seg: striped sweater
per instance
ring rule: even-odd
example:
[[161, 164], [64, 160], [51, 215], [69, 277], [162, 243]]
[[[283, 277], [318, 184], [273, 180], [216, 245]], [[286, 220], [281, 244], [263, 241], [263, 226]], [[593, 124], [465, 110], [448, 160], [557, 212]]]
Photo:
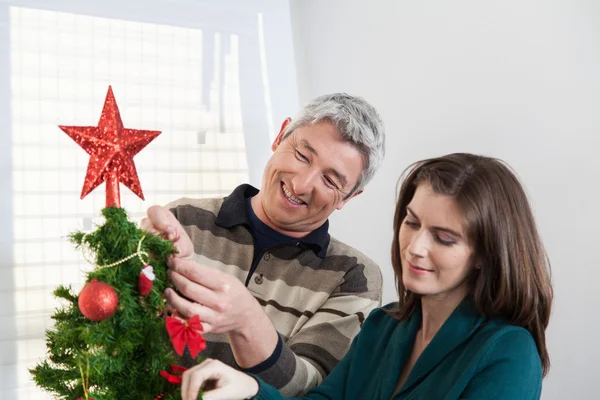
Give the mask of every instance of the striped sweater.
[[[266, 382], [276, 387], [284, 396], [297, 396], [319, 384], [342, 358], [348, 349], [353, 338], [358, 332], [366, 315], [381, 304], [382, 284], [381, 272], [376, 264], [357, 250], [331, 237], [324, 257], [319, 257], [313, 249], [300, 243], [281, 244], [267, 250], [259, 261], [247, 287], [261, 305], [278, 332], [283, 344], [271, 365], [259, 372], [252, 371]], [[196, 262], [211, 266], [236, 277], [242, 282], [247, 281], [254, 254], [254, 240], [246, 224], [246, 199], [258, 191], [249, 185], [241, 185], [224, 199], [180, 199], [167, 206], [183, 226], [193, 242]], [[207, 347], [202, 356], [218, 359], [232, 366], [237, 367], [227, 336], [223, 334], [206, 334]]]

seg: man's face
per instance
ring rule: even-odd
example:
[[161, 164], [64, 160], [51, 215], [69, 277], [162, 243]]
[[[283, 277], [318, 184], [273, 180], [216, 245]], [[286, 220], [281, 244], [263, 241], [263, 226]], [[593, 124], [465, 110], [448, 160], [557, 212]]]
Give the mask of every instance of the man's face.
[[347, 198], [358, 181], [363, 168], [363, 159], [358, 149], [350, 143], [344, 141], [334, 125], [328, 122], [321, 122], [316, 124], [297, 128], [293, 133], [282, 139], [285, 124], [272, 146], [274, 153], [266, 165], [259, 195], [262, 210], [255, 210], [259, 216], [263, 211], [269, 226], [285, 234], [296, 236], [309, 233], [321, 226], [335, 209], [339, 210], [353, 197], [360, 193]]

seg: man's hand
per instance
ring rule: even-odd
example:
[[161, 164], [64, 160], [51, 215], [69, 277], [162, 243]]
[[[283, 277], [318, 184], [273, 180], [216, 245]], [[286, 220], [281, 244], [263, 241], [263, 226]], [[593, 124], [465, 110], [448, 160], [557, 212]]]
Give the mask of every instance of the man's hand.
[[179, 253], [170, 258], [168, 276], [181, 295], [169, 288], [164, 292], [170, 308], [189, 318], [198, 314], [206, 333], [227, 333], [237, 364], [244, 368], [256, 365], [268, 358], [277, 346], [278, 334], [271, 321], [258, 302], [242, 283], [235, 277], [210, 267], [199, 264], [193, 260], [194, 250], [191, 240], [177, 219], [167, 208], [152, 205], [147, 212], [148, 217], [142, 220], [140, 228], [148, 232], [162, 234], [167, 240], [172, 240]]
[[166, 289], [165, 295], [170, 306], [186, 317], [199, 316], [206, 333], [224, 333], [228, 334], [230, 344], [237, 363], [243, 368], [247, 368], [257, 365], [267, 359], [274, 351], [278, 342], [278, 333], [267, 315], [258, 302], [243, 284], [235, 277], [210, 267], [199, 264], [193, 260], [177, 258], [171, 258], [169, 262], [169, 278], [185, 298], [179, 295], [173, 289]]
[[174, 215], [166, 208], [159, 206], [152, 206], [147, 211], [147, 217], [141, 220], [140, 229], [150, 233], [162, 235], [168, 240], [172, 241], [178, 252], [174, 257], [187, 259], [192, 258], [194, 251], [193, 245], [190, 238]]
[[168, 303], [181, 314], [189, 318], [194, 315], [198, 315], [206, 332], [219, 333], [242, 332], [249, 326], [256, 322], [264, 312], [259, 304], [243, 284], [235, 277], [210, 267], [199, 264], [192, 260], [176, 258], [170, 260], [168, 276], [185, 299], [171, 289], [167, 289], [165, 293]]

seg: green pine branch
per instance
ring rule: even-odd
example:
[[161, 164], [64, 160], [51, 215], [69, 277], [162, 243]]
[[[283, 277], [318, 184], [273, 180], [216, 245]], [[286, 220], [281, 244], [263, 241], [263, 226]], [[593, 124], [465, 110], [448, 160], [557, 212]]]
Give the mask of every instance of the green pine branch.
[[[179, 387], [169, 383], [159, 375], [160, 371], [169, 369], [169, 365], [176, 364], [178, 359], [170, 343], [164, 321], [166, 306], [163, 293], [169, 284], [166, 273], [166, 260], [176, 251], [171, 242], [145, 232], [129, 221], [126, 212], [119, 208], [106, 208], [101, 211], [106, 221], [91, 233], [76, 232], [70, 235], [71, 242], [87, 254], [94, 254], [96, 266], [87, 275], [86, 283], [96, 279], [112, 286], [118, 294], [119, 302], [116, 313], [109, 319], [98, 322], [91, 321], [81, 314], [78, 305], [78, 297], [70, 287], [58, 286], [53, 294], [65, 303], [56, 310], [52, 317], [55, 322], [53, 329], [46, 332], [47, 358], [30, 370], [36, 384], [52, 393], [59, 399], [72, 400], [85, 397], [86, 386], [90, 398], [97, 400], [127, 400], [154, 399], [162, 392], [164, 400], [180, 398]], [[147, 253], [150, 257], [142, 256], [152, 265], [155, 276], [152, 289], [148, 296], [140, 296], [138, 289], [138, 277], [144, 265], [137, 256], [113, 267], [100, 267], [115, 263], [135, 253], [143, 236], [141, 250]]]

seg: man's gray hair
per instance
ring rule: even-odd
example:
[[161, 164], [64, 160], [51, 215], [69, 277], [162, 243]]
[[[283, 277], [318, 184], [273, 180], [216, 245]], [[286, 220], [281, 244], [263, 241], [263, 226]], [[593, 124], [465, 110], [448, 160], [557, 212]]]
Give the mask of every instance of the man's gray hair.
[[360, 97], [352, 96], [345, 93], [335, 93], [320, 96], [314, 99], [302, 109], [294, 120], [289, 124], [284, 133], [284, 138], [293, 133], [295, 129], [325, 121], [331, 122], [342, 136], [343, 140], [351, 143], [359, 150], [363, 157], [364, 168], [358, 181], [348, 197], [363, 189], [372, 178], [382, 163], [385, 153], [385, 134], [382, 120], [375, 108]]

